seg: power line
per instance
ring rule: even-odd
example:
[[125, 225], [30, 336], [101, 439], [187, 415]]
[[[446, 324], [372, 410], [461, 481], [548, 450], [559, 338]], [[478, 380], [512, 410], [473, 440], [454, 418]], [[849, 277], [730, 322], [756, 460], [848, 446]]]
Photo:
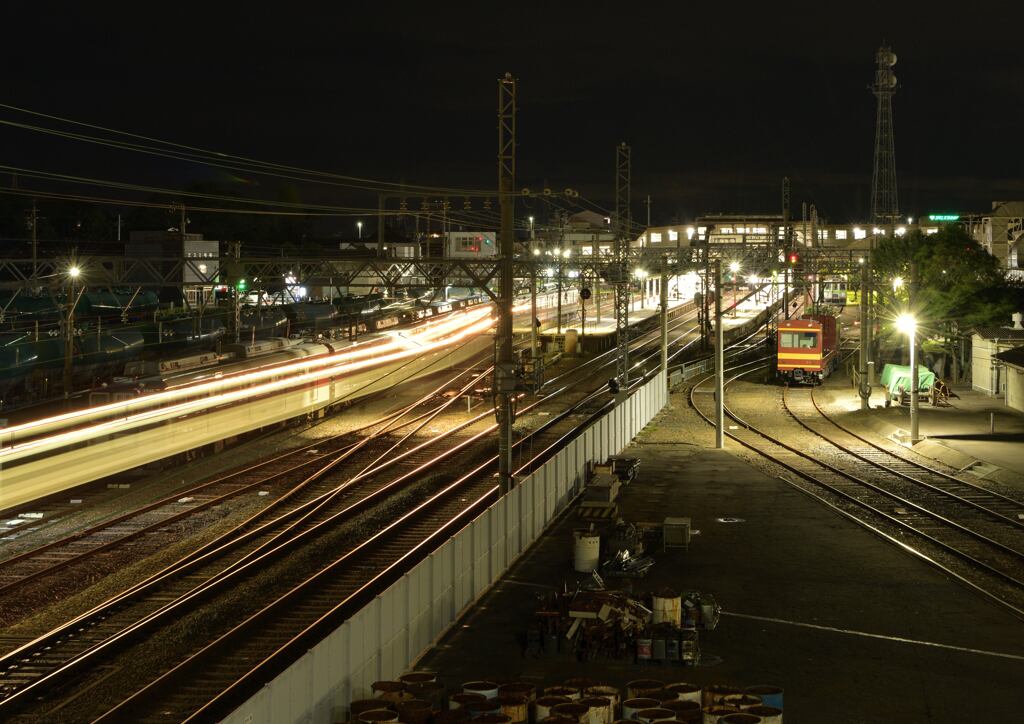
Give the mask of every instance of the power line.
[[[220, 152], [88, 123], [0, 103], [0, 107], [20, 113], [157, 144], [162, 148], [93, 136], [1, 119], [0, 124], [25, 130], [58, 136], [67, 139], [103, 145], [136, 152], [172, 158], [226, 168], [251, 172], [314, 183], [324, 183], [372, 191], [396, 191], [407, 190], [413, 193], [426, 191], [473, 194], [494, 193], [490, 190], [447, 188], [384, 181], [309, 169]], [[309, 178], [286, 175], [278, 172], [299, 173], [315, 177]], [[227, 165], [226, 161], [246, 164], [245, 167]], [[350, 183], [332, 183], [331, 180]]]

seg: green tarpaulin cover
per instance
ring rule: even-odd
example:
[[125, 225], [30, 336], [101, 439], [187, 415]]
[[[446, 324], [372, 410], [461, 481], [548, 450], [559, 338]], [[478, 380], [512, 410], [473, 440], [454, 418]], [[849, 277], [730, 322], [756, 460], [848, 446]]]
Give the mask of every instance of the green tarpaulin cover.
[[[911, 375], [911, 370], [909, 366], [888, 364], [882, 369], [881, 384], [888, 389], [891, 395], [897, 395], [901, 387], [909, 393], [911, 389], [910, 379]], [[919, 393], [925, 393], [931, 390], [935, 382], [935, 373], [923, 366], [918, 366], [918, 374], [919, 378], [918, 385]]]

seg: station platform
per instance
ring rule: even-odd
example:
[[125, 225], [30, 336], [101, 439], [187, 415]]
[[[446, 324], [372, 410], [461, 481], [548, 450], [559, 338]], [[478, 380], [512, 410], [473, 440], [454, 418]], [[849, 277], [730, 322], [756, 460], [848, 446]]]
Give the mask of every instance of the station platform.
[[[951, 388], [958, 397], [949, 399], [949, 406], [932, 407], [923, 395], [919, 407], [919, 433], [924, 440], [913, 446], [914, 452], [938, 460], [959, 470], [965, 469], [975, 476], [1017, 486], [1020, 491], [1024, 490], [1024, 414], [1007, 407], [1003, 400], [975, 391], [967, 384]], [[860, 402], [849, 378], [844, 375], [835, 375], [815, 393], [827, 403], [830, 414], [834, 413], [842, 424], [865, 428], [882, 437], [895, 440], [909, 439], [910, 423], [910, 406], [892, 405], [886, 409], [880, 392], [872, 394], [870, 411], [860, 411]]]
[[638, 665], [632, 658], [579, 661], [564, 652], [527, 657], [524, 634], [542, 595], [590, 578], [572, 571], [573, 529], [582, 526], [573, 506], [417, 664], [418, 669], [435, 671], [449, 689], [469, 680], [525, 680], [547, 687], [580, 676], [625, 688], [627, 681], [644, 678], [709, 685], [773, 685], [785, 688], [785, 717], [789, 722], [924, 722], [1007, 721], [1020, 719], [1019, 684], [1024, 674], [1024, 627], [1016, 617], [778, 479], [768, 477], [732, 453], [738, 449], [712, 450], [712, 432], [704, 423], [697, 425], [683, 395], [672, 395], [671, 408], [663, 411], [624, 453], [641, 459], [639, 477], [620, 492], [620, 516], [627, 520], [660, 522], [667, 516], [689, 516], [696, 532], [688, 548], [652, 552], [656, 563], [644, 579], [607, 579], [608, 587], [648, 592], [667, 586], [679, 592], [695, 590], [713, 594], [724, 610], [717, 629], [701, 634], [700, 666]]

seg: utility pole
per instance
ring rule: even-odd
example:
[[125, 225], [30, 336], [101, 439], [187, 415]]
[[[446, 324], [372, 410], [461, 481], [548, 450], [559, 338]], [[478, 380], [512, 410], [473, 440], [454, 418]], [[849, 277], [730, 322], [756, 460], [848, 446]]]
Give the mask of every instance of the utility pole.
[[[916, 355], [917, 339], [917, 321], [912, 323], [909, 336], [910, 350], [911, 387], [910, 410], [911, 436], [911, 445], [915, 445], [920, 440], [919, 431], [919, 378]], [[914, 309], [914, 302], [916, 295], [916, 283], [917, 271], [915, 261], [910, 262], [910, 278], [908, 290], [908, 308], [912, 313]]]
[[517, 386], [513, 353], [513, 321], [512, 316], [513, 296], [514, 216], [515, 150], [516, 80], [507, 72], [498, 82], [498, 98], [498, 188], [501, 216], [498, 320], [495, 353], [495, 381], [498, 430], [499, 483], [501, 494], [507, 493], [513, 486], [512, 468], [513, 398]]
[[[234, 287], [233, 293], [234, 305], [233, 316], [234, 338], [235, 343], [240, 342], [240, 324], [241, 296], [238, 287], [238, 280], [234, 279]], [[235, 241], [232, 245], [236, 269], [240, 269], [240, 252], [241, 242]], [[331, 281], [333, 291], [333, 278]]]
[[865, 318], [866, 322], [866, 362], [868, 393], [875, 387], [875, 372], [874, 329], [875, 319], [874, 298], [873, 259], [870, 253], [865, 255], [866, 288], [862, 294], [861, 304], [866, 306]]
[[614, 271], [611, 280], [614, 284], [617, 352], [616, 359], [616, 378], [619, 384], [618, 402], [624, 401], [628, 395], [629, 345], [629, 334], [628, 317], [630, 297], [629, 236], [632, 226], [630, 208], [631, 148], [623, 141], [616, 149], [616, 228]]
[[867, 258], [864, 258], [861, 267], [861, 283], [860, 336], [859, 373], [859, 384], [860, 410], [869, 410], [871, 389], [867, 379], [869, 354], [868, 347], [870, 338], [869, 329], [867, 299], [868, 275], [868, 267]]
[[715, 332], [716, 336], [715, 349], [716, 389], [715, 395], [716, 409], [716, 448], [721, 449], [725, 447], [724, 422], [724, 334], [722, 312], [722, 296], [720, 292], [722, 284], [721, 269], [721, 260], [716, 260], [714, 265], [715, 285]]
[[33, 198], [31, 214], [31, 222], [32, 262], [32, 275], [33, 281], [38, 280], [38, 267], [37, 244], [37, 231], [38, 213], [36, 200]]
[[651, 225], [651, 198], [650, 194], [648, 194], [645, 201], [647, 214], [646, 219], [646, 228], [649, 229]]
[[537, 267], [535, 262], [531, 267], [530, 273], [531, 279], [531, 305], [530, 318], [531, 340], [531, 356], [535, 376], [538, 368], [538, 330], [537, 307]]
[[668, 268], [668, 263], [667, 256], [663, 256], [660, 279], [660, 291], [661, 337], [661, 372], [665, 375], [666, 385], [668, 385]]
[[383, 250], [385, 237], [384, 230], [385, 208], [385, 198], [383, 194], [378, 193], [378, 211], [377, 242], [376, 255], [379, 257], [383, 256]]

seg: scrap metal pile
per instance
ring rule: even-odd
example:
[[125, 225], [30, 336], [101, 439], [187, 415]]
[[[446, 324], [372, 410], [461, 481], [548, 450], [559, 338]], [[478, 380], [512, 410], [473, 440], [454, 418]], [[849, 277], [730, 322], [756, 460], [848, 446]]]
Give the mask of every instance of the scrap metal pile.
[[673, 594], [677, 615], [667, 617], [655, 610], [663, 598], [655, 594], [653, 608], [650, 597], [637, 597], [621, 591], [578, 589], [551, 594], [541, 599], [527, 636], [527, 653], [533, 655], [572, 654], [578, 661], [600, 658], [633, 659], [640, 663], [662, 662], [696, 666], [700, 659], [698, 627], [710, 630], [717, 624], [719, 608], [710, 595], [693, 592], [683, 597]]

